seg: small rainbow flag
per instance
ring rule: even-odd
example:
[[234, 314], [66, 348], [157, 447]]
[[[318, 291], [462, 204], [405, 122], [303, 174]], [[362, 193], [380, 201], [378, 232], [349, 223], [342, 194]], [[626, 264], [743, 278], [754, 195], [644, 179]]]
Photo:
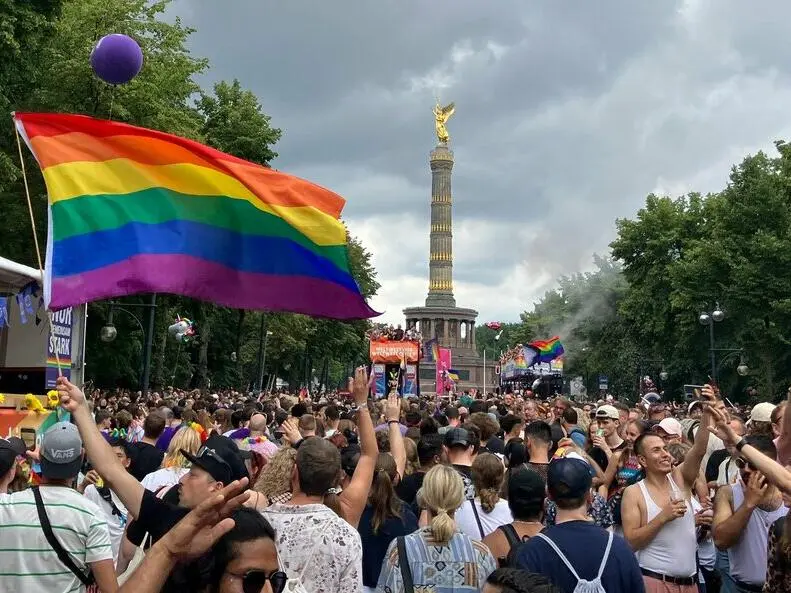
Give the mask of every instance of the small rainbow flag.
[[56, 310], [96, 300], [144, 292], [173, 293], [238, 308], [286, 311], [340, 319], [368, 318], [379, 315], [366, 304], [349, 269], [346, 230], [339, 218], [345, 201], [338, 195], [313, 183], [236, 158], [191, 140], [122, 123], [66, 114], [18, 113], [14, 116], [16, 127], [41, 166], [49, 197], [49, 225], [44, 293], [46, 307]]
[[564, 354], [564, 349], [559, 337], [556, 336], [548, 340], [534, 340], [527, 345], [537, 352], [537, 356], [533, 362], [536, 363], [547, 363], [556, 359]]

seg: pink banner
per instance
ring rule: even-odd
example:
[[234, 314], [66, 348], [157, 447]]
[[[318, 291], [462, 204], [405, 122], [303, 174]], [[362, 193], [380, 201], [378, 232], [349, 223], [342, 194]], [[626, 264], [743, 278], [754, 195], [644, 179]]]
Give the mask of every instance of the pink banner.
[[444, 395], [449, 389], [449, 384], [450, 382], [447, 377], [447, 370], [451, 368], [451, 349], [438, 348], [438, 355], [436, 363], [436, 391], [438, 395]]

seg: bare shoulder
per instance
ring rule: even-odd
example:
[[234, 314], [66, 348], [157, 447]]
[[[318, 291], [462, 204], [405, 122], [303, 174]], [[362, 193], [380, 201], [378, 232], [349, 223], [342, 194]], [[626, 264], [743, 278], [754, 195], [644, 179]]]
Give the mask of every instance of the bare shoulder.
[[642, 505], [643, 497], [639, 494], [640, 487], [638, 483], [627, 486], [623, 493], [623, 501], [629, 500], [630, 502], [635, 503], [635, 501], [638, 505]]

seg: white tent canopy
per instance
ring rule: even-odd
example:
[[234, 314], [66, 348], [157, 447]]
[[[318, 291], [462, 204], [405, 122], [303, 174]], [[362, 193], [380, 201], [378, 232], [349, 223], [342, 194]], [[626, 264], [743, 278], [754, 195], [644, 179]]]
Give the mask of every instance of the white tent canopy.
[[0, 257], [0, 292], [16, 292], [32, 281], [41, 282], [41, 275], [40, 271], [26, 265], [20, 264], [6, 258]]

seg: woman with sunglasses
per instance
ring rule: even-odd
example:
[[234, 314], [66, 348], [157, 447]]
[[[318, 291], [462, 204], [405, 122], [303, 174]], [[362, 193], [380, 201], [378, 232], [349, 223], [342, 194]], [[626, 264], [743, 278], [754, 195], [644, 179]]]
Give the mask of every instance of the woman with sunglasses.
[[288, 576], [281, 571], [274, 540], [275, 534], [271, 526], [261, 514], [250, 508], [238, 508], [249, 494], [242, 491], [246, 485], [245, 480], [228, 485], [220, 494], [205, 501], [192, 511], [152, 547], [136, 570], [120, 589], [119, 593], [153, 593], [158, 592], [177, 562], [201, 556], [213, 546], [211, 558], [212, 569], [206, 582], [195, 590], [201, 593], [283, 593]]

